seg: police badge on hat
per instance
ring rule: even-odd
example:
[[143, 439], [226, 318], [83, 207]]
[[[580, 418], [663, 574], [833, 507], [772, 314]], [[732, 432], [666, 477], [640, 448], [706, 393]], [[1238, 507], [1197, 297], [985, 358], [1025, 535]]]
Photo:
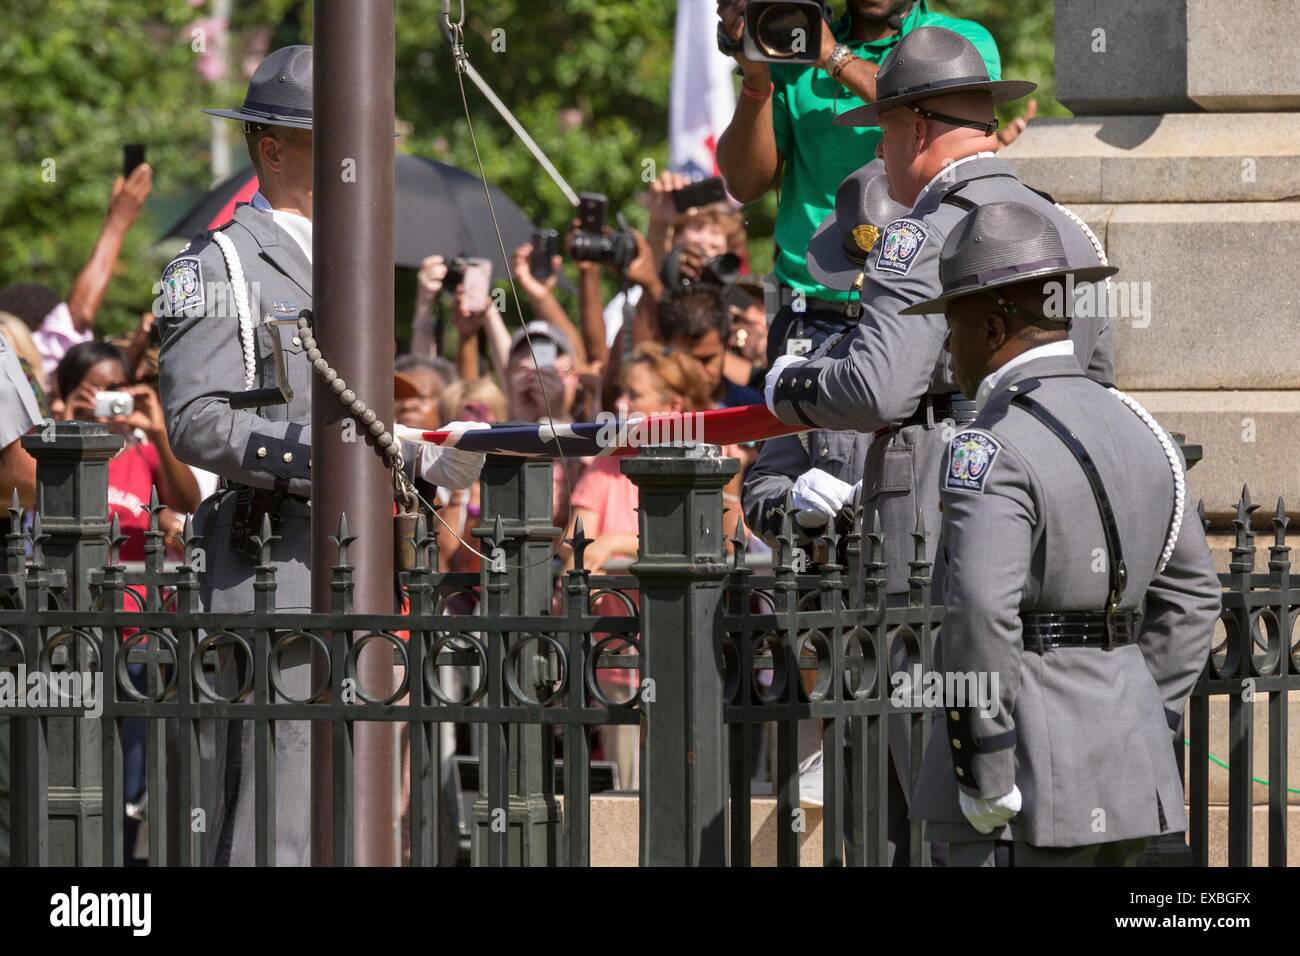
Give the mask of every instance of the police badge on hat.
[[953, 437], [950, 447], [949, 466], [945, 483], [945, 488], [982, 493], [985, 482], [1000, 449], [1000, 445], [992, 436], [976, 431], [965, 431]]
[[927, 238], [927, 230], [920, 224], [910, 219], [900, 219], [890, 223], [886, 228], [879, 242], [880, 251], [876, 263], [876, 268], [881, 271], [893, 272], [900, 275], [907, 275], [916, 259]]
[[182, 315], [186, 309], [201, 308], [204, 303], [204, 287], [202, 279], [200, 258], [194, 256], [182, 256], [169, 263], [162, 276], [162, 292], [166, 297], [172, 317]]

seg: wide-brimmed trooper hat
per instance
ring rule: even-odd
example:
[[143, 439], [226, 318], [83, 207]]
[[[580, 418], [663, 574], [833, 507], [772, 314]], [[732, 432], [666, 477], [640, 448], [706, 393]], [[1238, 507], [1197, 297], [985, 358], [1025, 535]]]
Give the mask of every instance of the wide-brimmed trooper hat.
[[1001, 202], [980, 206], [966, 215], [951, 232], [941, 251], [939, 268], [942, 291], [941, 296], [904, 308], [900, 315], [944, 313], [950, 302], [961, 297], [1031, 281], [1043, 283], [1072, 276], [1074, 283], [1096, 282], [1114, 274], [1119, 270], [1111, 266], [1074, 267], [1069, 263], [1059, 232], [1051, 220], [1039, 211], [1019, 202]]
[[217, 116], [266, 125], [311, 129], [313, 100], [313, 47], [306, 45], [293, 45], [276, 50], [267, 55], [258, 66], [250, 80], [243, 106], [234, 110], [204, 109], [203, 112]]
[[939, 27], [919, 27], [905, 35], [884, 60], [876, 79], [877, 99], [871, 103], [846, 112], [835, 118], [835, 124], [843, 126], [877, 126], [882, 112], [891, 108], [934, 96], [976, 90], [990, 91], [995, 106], [1022, 97], [1036, 89], [1036, 83], [1013, 80], [991, 81], [983, 58], [971, 42], [955, 32]]
[[835, 211], [822, 222], [809, 241], [806, 260], [808, 271], [816, 281], [827, 288], [843, 291], [851, 290], [864, 268], [866, 258], [878, 237], [889, 223], [908, 215], [909, 209], [890, 198], [883, 160], [876, 159], [852, 173], [836, 188]]

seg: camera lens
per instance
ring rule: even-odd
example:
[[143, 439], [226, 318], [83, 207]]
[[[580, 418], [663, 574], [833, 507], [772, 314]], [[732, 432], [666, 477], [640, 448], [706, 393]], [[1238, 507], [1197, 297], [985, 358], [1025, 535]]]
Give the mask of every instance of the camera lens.
[[[764, 54], [773, 58], [789, 58], [810, 49], [809, 22], [805, 10], [799, 6], [775, 4], [760, 11], [754, 27], [755, 40]], [[802, 50], [794, 51], [796, 36], [802, 39]]]

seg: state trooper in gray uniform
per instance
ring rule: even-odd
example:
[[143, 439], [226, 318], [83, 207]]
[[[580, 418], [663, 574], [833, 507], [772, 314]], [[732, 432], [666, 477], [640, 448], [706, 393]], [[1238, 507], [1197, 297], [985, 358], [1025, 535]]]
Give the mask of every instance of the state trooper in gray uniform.
[[[906, 604], [915, 530], [924, 527], [927, 560], [934, 562], [940, 518], [937, 481], [943, 455], [954, 430], [974, 419], [974, 404], [960, 396], [942, 349], [946, 330], [942, 315], [912, 319], [899, 315], [905, 307], [939, 294], [939, 252], [947, 235], [968, 211], [988, 203], [1012, 199], [1028, 204], [1057, 223], [1072, 262], [1098, 265], [1100, 245], [1079, 219], [1018, 180], [1011, 164], [996, 158], [994, 106], [1027, 95], [1036, 85], [1025, 81], [992, 81], [977, 49], [961, 35], [939, 27], [921, 27], [906, 35], [886, 58], [877, 77], [878, 100], [836, 117], [838, 125], [880, 125], [883, 133], [881, 148], [891, 198], [912, 209], [910, 214], [888, 223], [866, 260], [860, 285], [861, 319], [856, 327], [839, 339], [829, 339], [811, 356], [777, 358], [767, 376], [765, 395], [769, 408], [784, 422], [876, 433], [866, 454], [860, 497], [868, 516], [878, 514], [883, 534], [887, 600], [892, 604]], [[1109, 384], [1113, 376], [1111, 341], [1103, 295], [1092, 296], [1096, 309], [1071, 327], [1077, 363], [1095, 380]], [[891, 761], [904, 786], [911, 779], [910, 724], [901, 716], [890, 721]], [[890, 672], [906, 671], [909, 664], [901, 639], [890, 648]], [[901, 849], [903, 836], [891, 826], [891, 845]], [[1093, 291], [1086, 284], [1076, 295]]]
[[[754, 464], [746, 472], [742, 497], [748, 524], [772, 545], [779, 533], [788, 494], [795, 510], [792, 524], [801, 547], [807, 547], [834, 522], [847, 532], [860, 491], [865, 461], [873, 435], [861, 431], [823, 429], [764, 441]], [[806, 249], [809, 272], [824, 287], [846, 291], [860, 287], [867, 256], [885, 226], [909, 211], [890, 198], [883, 161], [876, 159], [852, 173], [837, 188], [834, 212], [817, 228]], [[891, 808], [890, 833], [896, 859], [909, 829], [906, 810], [907, 752], [908, 729], [905, 717], [890, 721], [891, 747], [899, 761], [890, 765]], [[800, 802], [820, 806], [823, 799], [822, 753], [819, 748], [800, 763]], [[850, 303], [849, 314], [856, 319], [861, 303]]]
[[[793, 492], [794, 525], [802, 546], [808, 543], [856, 497], [872, 435], [853, 430], [823, 429], [764, 441], [756, 461], [746, 472], [742, 494], [747, 523], [771, 544], [779, 532], [787, 494]], [[866, 258], [886, 224], [906, 215], [907, 210], [889, 197], [883, 161], [876, 159], [849, 175], [837, 189], [834, 212], [824, 220], [812, 237], [807, 250], [807, 265], [815, 280], [827, 288], [849, 291], [862, 279]], [[849, 309], [861, 308], [856, 302]]]
[[[294, 324], [301, 310], [311, 309], [312, 48], [300, 45], [275, 50], [256, 68], [241, 109], [204, 111], [242, 121], [261, 189], [253, 203], [238, 205], [230, 221], [194, 240], [164, 270], [162, 281], [160, 392], [172, 445], [181, 460], [220, 475], [223, 487], [200, 505], [193, 528], [203, 538], [204, 568], [200, 576], [200, 598], [206, 611], [247, 612], [254, 608], [254, 574], [263, 514], [270, 516], [279, 539], [272, 547], [277, 610], [303, 611], [311, 609], [310, 536], [312, 360]], [[254, 861], [253, 739], [239, 721], [218, 729], [215, 754], [218, 789], [208, 813], [207, 863], [247, 865]], [[310, 845], [310, 729], [307, 722], [283, 721], [276, 724], [276, 861], [281, 865], [307, 865]], [[433, 483], [461, 488], [476, 479], [483, 456], [426, 447], [418, 458], [424, 477]], [[279, 658], [286, 692], [302, 699], [310, 695], [310, 651], [305, 640], [290, 643]], [[235, 654], [222, 655], [222, 685], [234, 692], [240, 685]], [[276, 349], [275, 337], [292, 397], [277, 401]], [[407, 447], [406, 462], [418, 460], [414, 448]]]
[[[946, 235], [969, 210], [990, 202], [1015, 200], [1040, 210], [1057, 224], [1073, 263], [1097, 265], [1099, 245], [1078, 219], [1018, 180], [1011, 165], [991, 155], [996, 146], [993, 106], [1028, 94], [1036, 85], [1022, 81], [990, 81], [982, 58], [969, 40], [941, 27], [921, 27], [906, 35], [885, 60], [877, 79], [878, 100], [837, 117], [840, 125], [881, 125], [882, 151], [891, 197], [912, 208], [910, 215], [891, 221], [869, 255], [860, 289], [861, 318], [854, 330], [807, 357], [778, 357], [766, 378], [768, 407], [783, 421], [825, 428], [878, 432], [866, 457], [862, 499], [869, 512], [878, 511], [885, 536], [886, 589], [893, 601], [906, 601], [913, 530], [924, 521], [928, 559], [933, 562], [939, 518], [936, 478], [951, 429], [973, 419], [974, 406], [958, 394], [943, 351], [944, 321], [938, 314], [919, 321], [899, 317], [904, 307], [939, 294], [938, 259]], [[1114, 378], [1110, 331], [1104, 312], [1105, 295], [1094, 295], [1095, 312], [1078, 318], [1070, 330], [1079, 364], [1097, 381], [1108, 383]]]
[[21, 504], [27, 505], [33, 502], [35, 465], [30, 456], [20, 445], [19, 439], [42, 421], [34, 392], [23, 371], [17, 355], [7, 347], [4, 338], [0, 336], [0, 507], [7, 508], [11, 502], [13, 490], [18, 490]]
[[[1149, 836], [1186, 828], [1183, 788], [1172, 748], [1186, 702], [1208, 656], [1222, 593], [1201, 525], [1186, 499], [1185, 463], [1172, 439], [1136, 401], [1081, 374], [1068, 333], [1070, 302], [1059, 294], [1066, 282], [1096, 280], [1115, 269], [1073, 266], [1056, 225], [1039, 210], [1012, 201], [979, 206], [949, 232], [941, 256], [942, 295], [903, 310], [906, 315], [946, 312], [953, 377], [981, 409], [972, 425], [951, 438], [940, 477], [943, 512], [939, 568], [946, 608], [937, 654], [947, 687], [985, 687], [989, 693], [945, 701], [944, 717], [934, 723], [912, 809], [932, 840], [947, 840], [949, 865], [992, 865], [995, 839], [1012, 839], [1012, 865], [1132, 865]], [[984, 685], [954, 677], [988, 676]]]
[[[35, 464], [28, 452], [22, 448], [19, 439], [42, 421], [35, 395], [23, 372], [17, 356], [7, 348], [4, 338], [0, 335], [0, 507], [9, 508], [14, 490], [18, 490], [22, 505], [31, 505], [34, 493]], [[10, 778], [10, 730], [9, 719], [0, 714], [0, 865], [7, 865], [10, 857]], [[1, 642], [8, 648], [10, 640]]]

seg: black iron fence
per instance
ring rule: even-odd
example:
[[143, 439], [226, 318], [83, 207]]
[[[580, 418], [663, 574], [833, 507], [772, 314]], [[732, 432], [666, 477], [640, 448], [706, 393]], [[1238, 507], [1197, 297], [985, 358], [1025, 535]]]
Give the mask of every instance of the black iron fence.
[[[13, 508], [0, 589], [0, 677], [24, 694], [0, 708], [0, 746], [8, 742], [8, 797], [0, 791], [0, 816], [8, 809], [11, 862], [20, 865], [124, 863], [123, 734], [127, 720], [144, 723], [149, 862], [196, 866], [209, 858], [214, 787], [204, 735], [224, 721], [243, 720], [255, 736], [256, 861], [266, 866], [276, 859], [276, 722], [302, 719], [330, 726], [329, 791], [316, 831], [333, 864], [352, 863], [355, 774], [352, 729], [362, 720], [403, 726], [409, 752], [408, 861], [414, 866], [451, 863], [438, 831], [452, 812], [441, 778], [444, 725], [477, 728], [477, 798], [466, 814], [475, 865], [585, 865], [591, 860], [592, 731], [601, 727], [639, 728], [639, 860], [644, 864], [750, 864], [755, 760], [772, 749], [776, 862], [793, 866], [819, 812], [825, 864], [882, 865], [889, 859], [889, 722], [905, 721], [914, 782], [930, 717], [921, 699], [894, 695], [901, 674], [929, 673], [943, 608], [933, 605], [920, 528], [906, 602], [886, 601], [879, 528], [823, 537], [813, 555], [799, 548], [787, 524], [768, 575], [745, 568], [743, 539], [727, 550], [722, 533], [722, 488], [738, 466], [711, 448], [647, 448], [623, 467], [640, 492], [640, 554], [629, 575], [594, 575], [585, 568], [582, 530], [570, 541], [575, 569], [558, 572], [549, 460], [491, 459], [484, 473], [484, 512], [496, 519], [478, 532], [484, 557], [479, 574], [438, 572], [436, 539], [422, 517], [407, 545], [415, 565], [402, 574], [400, 614], [363, 614], [353, 611], [347, 519], [335, 533], [336, 563], [328, 569], [334, 604], [327, 613], [277, 611], [271, 528], [264, 527], [254, 610], [242, 615], [205, 613], [197, 603], [204, 543], [187, 531], [180, 565], [168, 569], [154, 501], [142, 569], [129, 571], [117, 560], [121, 537], [107, 517], [106, 464], [118, 441], [92, 426], [61, 425], [51, 441], [25, 439], [38, 461], [43, 503], [28, 522]], [[1166, 860], [1207, 864], [1210, 766], [1209, 716], [1212, 697], [1227, 698], [1230, 722], [1228, 855], [1233, 864], [1251, 863], [1254, 693], [1269, 695], [1268, 862], [1285, 863], [1287, 810], [1287, 694], [1300, 688], [1300, 648], [1292, 634], [1299, 596], [1292, 586], [1281, 503], [1266, 573], [1256, 573], [1250, 503], [1242, 498], [1231, 571], [1224, 575], [1224, 630], [1190, 704], [1187, 763], [1191, 809], [1190, 850], [1181, 837], [1163, 843]], [[799, 799], [800, 724], [821, 739], [824, 806], [815, 811]], [[309, 694], [291, 696], [280, 673], [280, 658], [301, 641], [320, 664]], [[359, 681], [358, 656], [375, 644], [392, 649], [396, 689], [367, 688]], [[916, 866], [931, 859], [918, 824], [912, 824], [906, 853]], [[223, 653], [243, 662], [233, 688], [214, 677]], [[79, 674], [98, 684], [90, 714]]]
[[[1284, 501], [1279, 497], [1272, 519], [1273, 541], [1268, 550], [1267, 571], [1258, 571], [1252, 515], [1258, 506], [1251, 502], [1248, 489], [1244, 487], [1232, 525], [1235, 538], [1228, 572], [1219, 576], [1223, 587], [1221, 627], [1205, 669], [1192, 694], [1185, 717], [1187, 757], [1185, 769], [1189, 800], [1190, 862], [1203, 867], [1210, 862], [1211, 821], [1210, 772], [1228, 774], [1226, 853], [1229, 866], [1251, 866], [1254, 862], [1255, 809], [1254, 786], [1267, 785], [1267, 865], [1287, 866], [1288, 807], [1300, 805], [1300, 790], [1288, 783], [1289, 694], [1300, 690], [1300, 632], [1296, 627], [1300, 592], [1291, 579], [1291, 549], [1287, 542], [1288, 521]], [[1267, 778], [1258, 777], [1254, 757], [1257, 700], [1267, 702], [1268, 761]], [[1221, 756], [1211, 753], [1211, 706], [1215, 698], [1227, 703], [1227, 752]], [[1180, 767], [1185, 755], [1179, 747]]]

